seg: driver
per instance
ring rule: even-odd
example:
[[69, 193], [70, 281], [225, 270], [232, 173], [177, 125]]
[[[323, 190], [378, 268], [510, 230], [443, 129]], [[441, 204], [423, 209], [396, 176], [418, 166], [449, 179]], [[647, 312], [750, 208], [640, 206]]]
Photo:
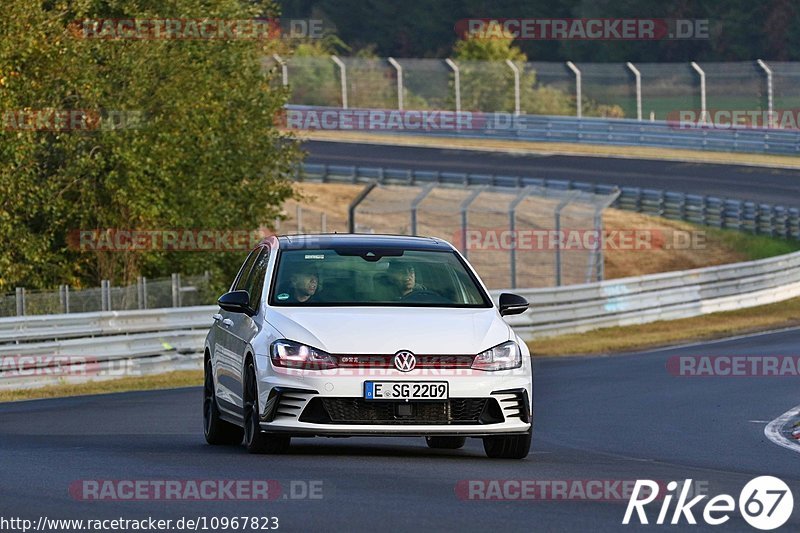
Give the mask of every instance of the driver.
[[315, 301], [315, 297], [317, 293], [319, 282], [318, 274], [316, 268], [310, 265], [304, 264], [300, 264], [290, 273], [290, 281], [291, 289], [288, 301], [293, 303]]
[[389, 264], [387, 271], [388, 279], [393, 288], [398, 292], [398, 297], [402, 299], [418, 289], [416, 283], [415, 270], [413, 265], [398, 261], [394, 261]]

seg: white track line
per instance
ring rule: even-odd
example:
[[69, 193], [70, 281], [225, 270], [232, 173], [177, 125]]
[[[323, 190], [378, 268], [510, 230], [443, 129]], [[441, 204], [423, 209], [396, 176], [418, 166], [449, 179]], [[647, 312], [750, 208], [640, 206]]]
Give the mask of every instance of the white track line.
[[788, 421], [796, 416], [800, 410], [800, 405], [798, 405], [772, 421], [765, 427], [764, 434], [773, 443], [798, 453], [800, 453], [800, 444], [787, 438], [781, 434], [781, 429]]

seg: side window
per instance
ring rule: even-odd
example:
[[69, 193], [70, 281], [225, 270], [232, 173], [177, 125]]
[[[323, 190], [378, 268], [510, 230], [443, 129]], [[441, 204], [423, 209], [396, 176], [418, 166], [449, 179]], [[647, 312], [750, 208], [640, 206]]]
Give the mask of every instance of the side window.
[[245, 288], [250, 296], [250, 308], [254, 310], [258, 310], [263, 289], [268, 265], [270, 256], [270, 248], [264, 247], [255, 262]]
[[250, 252], [239, 272], [232, 286], [231, 290], [246, 290], [245, 286], [248, 280], [250, 272], [260, 250], [258, 248]]

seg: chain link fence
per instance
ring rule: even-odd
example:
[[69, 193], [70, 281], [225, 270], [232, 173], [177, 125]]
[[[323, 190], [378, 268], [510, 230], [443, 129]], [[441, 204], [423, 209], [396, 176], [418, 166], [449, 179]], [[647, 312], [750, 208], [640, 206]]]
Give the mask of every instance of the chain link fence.
[[174, 273], [170, 278], [147, 279], [141, 276], [134, 285], [116, 287], [103, 280], [101, 287], [78, 289], [63, 285], [56, 291], [37, 290], [27, 290], [23, 287], [18, 287], [14, 293], [0, 295], [0, 317], [34, 315], [126, 310], [195, 306], [212, 304], [218, 295], [212, 289], [208, 273], [198, 276], [183, 276]]
[[373, 184], [368, 186], [367, 193], [353, 208], [352, 228], [358, 233], [382, 233], [439, 237], [452, 243], [469, 259], [489, 288], [544, 287], [597, 281], [603, 278], [603, 246], [590, 244], [602, 241], [602, 211], [616, 199], [617, 194], [597, 194], [574, 190], [563, 190], [532, 186], [520, 188], [490, 186], [468, 187], [447, 187], [431, 183], [417, 186]]
[[[487, 112], [516, 112], [532, 114], [663, 120], [676, 116], [680, 111], [729, 110], [753, 111], [790, 110], [800, 108], [800, 64], [782, 62], [766, 63], [762, 61], [715, 63], [590, 63], [532, 62], [512, 64], [507, 61], [465, 61], [405, 58], [341, 58], [332, 57], [298, 57], [280, 60], [287, 65], [281, 80], [291, 88], [290, 105], [340, 106], [354, 108], [461, 110]], [[275, 66], [274, 60], [264, 63]]]

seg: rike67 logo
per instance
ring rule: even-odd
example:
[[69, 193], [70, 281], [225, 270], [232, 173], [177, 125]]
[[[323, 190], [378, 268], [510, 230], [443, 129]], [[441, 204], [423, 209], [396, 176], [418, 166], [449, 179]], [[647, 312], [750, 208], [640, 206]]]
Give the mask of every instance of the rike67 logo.
[[[674, 481], [668, 482], [666, 494], [659, 494], [660, 485], [656, 481], [646, 480], [637, 480], [626, 509], [622, 524], [629, 525], [634, 513], [640, 524], [648, 524], [648, 517], [645, 511], [645, 506], [660, 499], [661, 506], [655, 523], [661, 525], [668, 523], [676, 526], [684, 520], [689, 524], [698, 524], [694, 513], [700, 513], [702, 507], [702, 518], [708, 525], [720, 525], [727, 522], [737, 507], [737, 503], [732, 495], [721, 494], [711, 498], [704, 505], [698, 505], [708, 495], [698, 495], [689, 500], [692, 481], [687, 479], [678, 495], [678, 482]], [[739, 494], [738, 509], [745, 521], [753, 527], [762, 530], [773, 530], [786, 523], [793, 511], [793, 495], [786, 483], [776, 477], [768, 476], [760, 476], [749, 481]], [[670, 509], [674, 496], [679, 496], [668, 522]]]

